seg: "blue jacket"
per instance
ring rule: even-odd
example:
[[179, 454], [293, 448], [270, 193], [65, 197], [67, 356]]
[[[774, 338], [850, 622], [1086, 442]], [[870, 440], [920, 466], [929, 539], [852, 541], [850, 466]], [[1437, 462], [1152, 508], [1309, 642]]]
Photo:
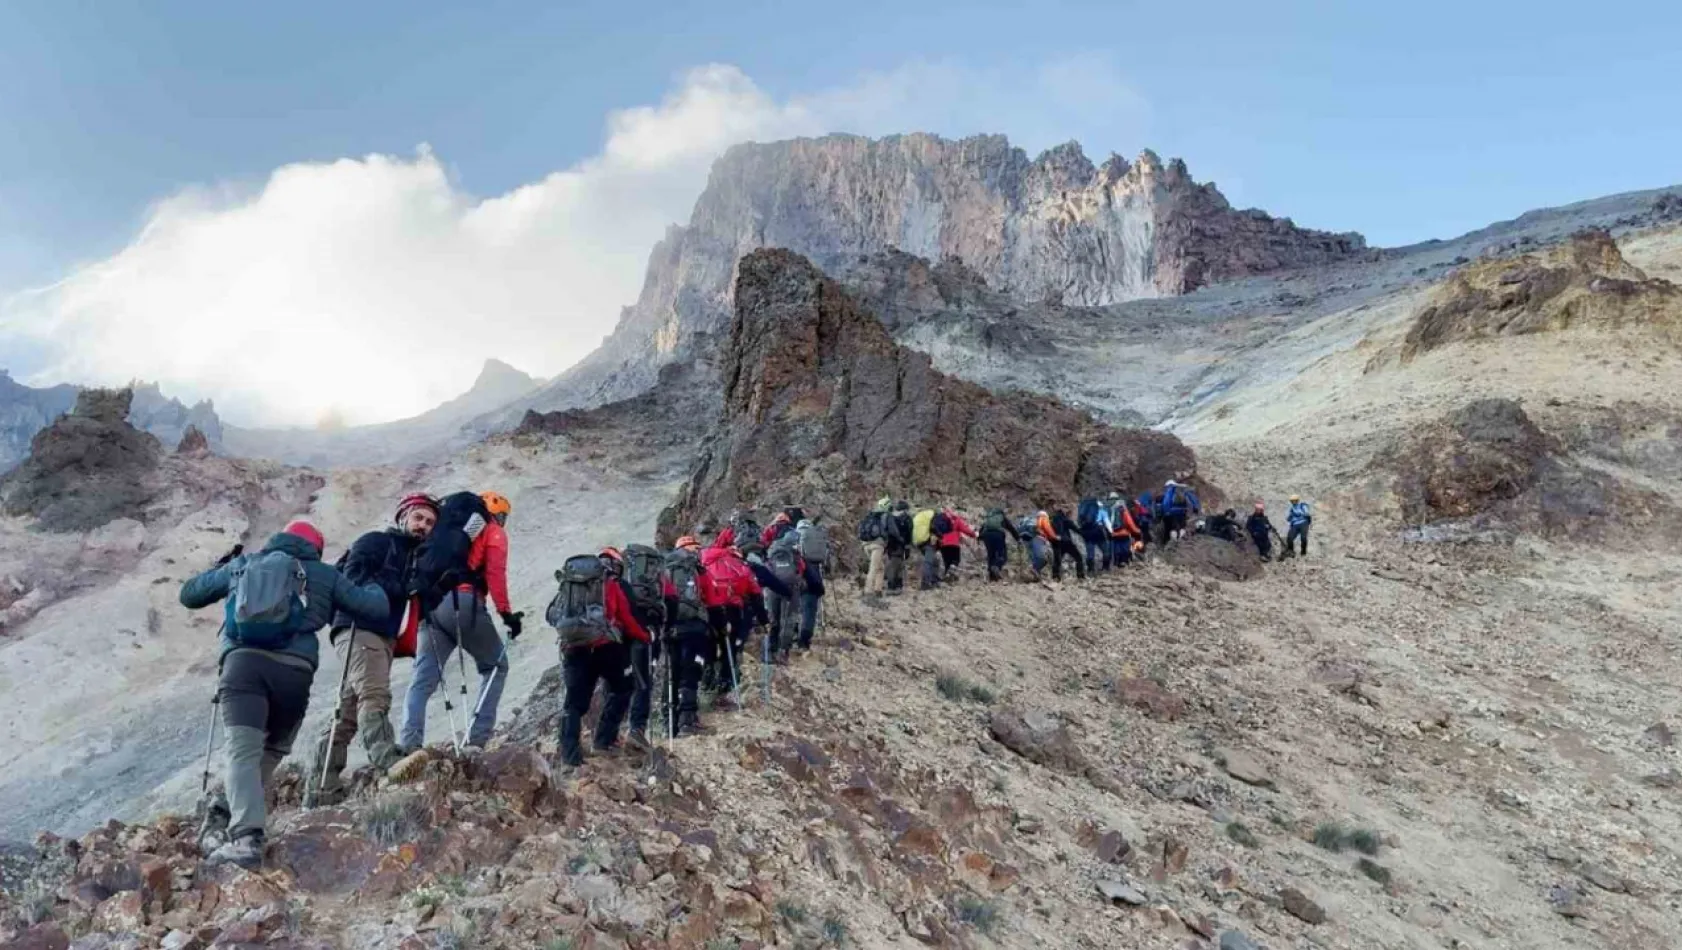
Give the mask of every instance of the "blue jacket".
[[1181, 515], [1186, 513], [1190, 504], [1190, 490], [1182, 486], [1166, 487], [1161, 496], [1161, 509], [1165, 514], [1176, 515]]
[[[319, 659], [318, 632], [327, 625], [337, 609], [345, 610], [372, 623], [384, 623], [389, 611], [386, 594], [377, 584], [354, 585], [332, 566], [321, 561], [321, 552], [306, 540], [291, 534], [280, 533], [271, 537], [262, 551], [282, 551], [299, 560], [304, 567], [307, 592], [304, 628], [296, 632], [289, 643], [275, 652], [297, 656], [307, 661], [313, 670]], [[228, 597], [234, 565], [242, 558], [198, 575], [185, 583], [180, 592], [180, 603], [188, 609], [202, 609]], [[240, 646], [223, 629], [221, 636], [221, 658]]]
[[1307, 526], [1312, 519], [1307, 502], [1298, 502], [1291, 505], [1287, 518], [1288, 525], [1294, 527]]

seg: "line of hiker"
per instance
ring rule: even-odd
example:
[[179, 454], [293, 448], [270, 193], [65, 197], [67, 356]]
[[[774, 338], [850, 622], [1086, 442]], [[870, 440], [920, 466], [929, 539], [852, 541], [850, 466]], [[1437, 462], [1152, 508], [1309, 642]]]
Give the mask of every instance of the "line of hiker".
[[[463, 697], [466, 693], [466, 656], [472, 656], [481, 686], [465, 736], [455, 722], [455, 708], [445, 694], [455, 742], [481, 746], [489, 739], [508, 670], [507, 645], [521, 634], [523, 614], [512, 610], [507, 593], [508, 542], [504, 528], [512, 509], [508, 499], [494, 492], [459, 492], [441, 499], [414, 493], [399, 500], [392, 526], [360, 536], [333, 566], [322, 561], [326, 540], [310, 522], [294, 520], [252, 555], [238, 546], [209, 570], [185, 582], [179, 595], [183, 606], [194, 610], [225, 602], [220, 638], [219, 682], [207, 747], [206, 784], [217, 722], [226, 727], [226, 828], [210, 828], [211, 863], [261, 864], [265, 840], [266, 802], [278, 763], [289, 754], [305, 715], [319, 655], [318, 633], [326, 627], [342, 668], [334, 713], [316, 747], [308, 786], [314, 796], [330, 796], [338, 790], [350, 743], [359, 734], [371, 764], [384, 769], [423, 743], [427, 701], [445, 676], [450, 655], [457, 654]], [[400, 741], [389, 720], [393, 661], [416, 657]], [[493, 605], [508, 636], [504, 642], [489, 617]]]

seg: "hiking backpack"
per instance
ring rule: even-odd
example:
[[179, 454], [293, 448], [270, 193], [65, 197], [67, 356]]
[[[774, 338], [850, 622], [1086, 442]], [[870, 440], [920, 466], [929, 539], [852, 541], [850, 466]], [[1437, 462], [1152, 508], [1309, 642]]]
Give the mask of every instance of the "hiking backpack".
[[1177, 486], [1168, 486], [1161, 495], [1160, 503], [1161, 509], [1166, 512], [1182, 511], [1186, 508], [1183, 497]]
[[474, 493], [463, 491], [447, 496], [440, 501], [438, 518], [433, 530], [417, 549], [414, 574], [411, 587], [420, 593], [424, 610], [429, 613], [440, 603], [447, 592], [463, 583], [478, 583], [467, 563], [473, 543], [491, 519], [482, 497]]
[[618, 641], [620, 636], [607, 617], [605, 603], [605, 585], [610, 582], [606, 569], [596, 555], [577, 555], [568, 558], [556, 573], [559, 589], [546, 610], [546, 620], [557, 632], [561, 649], [588, 647], [605, 640]]
[[930, 509], [925, 509], [917, 512], [912, 519], [911, 545], [919, 547], [928, 544], [931, 539], [931, 525], [936, 513]]
[[862, 542], [872, 542], [886, 539], [887, 533], [885, 522], [888, 516], [885, 512], [877, 511], [872, 511], [861, 521], [858, 530], [858, 539]]
[[1092, 532], [1098, 527], [1099, 511], [1099, 502], [1094, 496], [1080, 500], [1077, 510], [1077, 526], [1083, 534]]
[[235, 560], [231, 565], [230, 591], [225, 610], [225, 633], [231, 641], [241, 646], [265, 649], [282, 648], [298, 633], [304, 629], [307, 604], [307, 576], [303, 564], [296, 558], [282, 551], [269, 551]]
[[750, 543], [758, 543], [764, 530], [761, 525], [749, 515], [741, 514], [732, 522], [731, 526], [736, 544], [739, 549], [744, 545]]
[[1037, 527], [1036, 518], [1032, 516], [1024, 516], [1017, 522], [1017, 531], [1021, 538], [1026, 539], [1030, 539], [1039, 537]]
[[930, 524], [931, 540], [938, 542], [946, 535], [954, 531], [954, 525], [951, 517], [943, 509], [935, 512]]
[[801, 556], [810, 564], [821, 564], [827, 562], [829, 554], [829, 545], [826, 528], [822, 524], [810, 523], [803, 529], [797, 529]]
[[988, 511], [983, 523], [983, 532], [1006, 533], [1008, 520], [1003, 510], [996, 508]]
[[797, 590], [801, 578], [801, 574], [798, 537], [791, 532], [774, 542], [769, 549], [766, 556], [767, 565], [781, 582], [790, 587], [791, 591]]
[[631, 544], [622, 551], [625, 566], [623, 579], [630, 590], [634, 607], [645, 616], [658, 616], [663, 608], [663, 591], [661, 582], [664, 563], [664, 556], [654, 548], [646, 545]]
[[666, 554], [664, 565], [666, 572], [676, 591], [677, 599], [677, 611], [671, 621], [707, 621], [708, 613], [701, 587], [705, 582], [699, 556], [691, 550], [679, 549]]

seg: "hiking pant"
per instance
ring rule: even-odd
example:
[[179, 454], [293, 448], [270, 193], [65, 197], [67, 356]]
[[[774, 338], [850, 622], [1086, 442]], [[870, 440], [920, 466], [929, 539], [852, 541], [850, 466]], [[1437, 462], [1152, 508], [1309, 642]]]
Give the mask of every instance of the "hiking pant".
[[[490, 739], [496, 720], [498, 704], [506, 682], [509, 665], [503, 643], [492, 622], [481, 594], [466, 592], [451, 592], [425, 620], [421, 628], [413, 676], [406, 698], [401, 745], [410, 750], [423, 746], [428, 701], [444, 677], [449, 660], [458, 647], [472, 657], [481, 680], [482, 702], [475, 698], [469, 701], [479, 706], [468, 730], [467, 744], [482, 746]], [[464, 713], [473, 713], [471, 705]]]
[[1296, 541], [1300, 538], [1300, 549], [1302, 557], [1308, 554], [1308, 541], [1309, 525], [1305, 524], [1289, 526], [1285, 542], [1286, 549], [1292, 549]]
[[935, 545], [929, 543], [921, 546], [921, 567], [920, 590], [927, 590], [936, 588], [940, 585], [941, 579], [940, 557]]
[[395, 647], [393, 641], [372, 632], [353, 627], [334, 633], [333, 643], [344, 671], [343, 688], [338, 698], [339, 718], [326, 727], [331, 736], [324, 736], [318, 743], [312, 772], [319, 777], [330, 738], [332, 760], [326, 763], [325, 789], [338, 786], [341, 773], [347, 763], [350, 744], [360, 731], [369, 762], [380, 769], [388, 768], [400, 758], [396, 745], [396, 736], [389, 717], [392, 701], [390, 679]]
[[770, 650], [773, 654], [792, 646], [796, 637], [796, 624], [792, 600], [774, 592], [767, 590], [765, 594], [767, 605], [767, 611], [771, 619], [767, 629], [767, 636]]
[[731, 606], [726, 609], [727, 628], [723, 636], [728, 638], [729, 650], [722, 656], [718, 658], [719, 670], [718, 686], [721, 690], [725, 688], [733, 681], [740, 683], [742, 657], [751, 631], [748, 609], [744, 606]]
[[1113, 564], [1118, 566], [1130, 563], [1132, 558], [1132, 538], [1125, 536], [1112, 537], [1110, 543]]
[[654, 686], [653, 669], [653, 656], [656, 646], [639, 641], [631, 641], [628, 645], [632, 675], [631, 694], [629, 702], [629, 728], [632, 733], [646, 734], [651, 713], [652, 690]]
[[1053, 579], [1061, 581], [1062, 577], [1062, 564], [1065, 557], [1071, 558], [1074, 562], [1078, 578], [1084, 580], [1086, 576], [1085, 562], [1079, 549], [1071, 538], [1064, 537], [1052, 542], [1051, 561]]
[[886, 590], [891, 591], [901, 591], [904, 586], [905, 563], [908, 551], [904, 548], [885, 550], [886, 572]]
[[1188, 515], [1184, 512], [1166, 513], [1163, 518], [1164, 532], [1164, 542], [1176, 538], [1184, 533]]
[[613, 746], [631, 697], [631, 660], [625, 645], [611, 642], [596, 646], [562, 651], [562, 665], [566, 691], [560, 725], [560, 754], [563, 765], [582, 765], [583, 757], [580, 745], [582, 721], [590, 706], [598, 682], [604, 683], [607, 692], [596, 726], [593, 745], [596, 750], [605, 751]]
[[1085, 565], [1088, 573], [1109, 569], [1111, 560], [1110, 547], [1106, 539], [1099, 537], [1093, 538], [1083, 537], [1085, 552]]
[[1050, 556], [1050, 544], [1045, 538], [1035, 535], [1030, 538], [1027, 544], [1030, 564], [1037, 578], [1045, 567]]
[[304, 658], [252, 649], [235, 649], [224, 656], [219, 677], [218, 701], [227, 739], [225, 788], [230, 811], [229, 840], [265, 832], [267, 797], [278, 764], [288, 755], [306, 713], [314, 671]]
[[938, 548], [947, 574], [955, 574], [961, 563], [961, 545], [945, 545]]
[[712, 653], [713, 634], [707, 624], [701, 621], [681, 621], [674, 626], [674, 638], [666, 644], [673, 647], [674, 675], [680, 715], [698, 713], [698, 693], [702, 675]]
[[878, 595], [882, 593], [885, 587], [885, 543], [879, 540], [866, 543], [866, 548], [868, 565], [865, 583], [865, 594], [870, 595]]
[[1008, 555], [1006, 545], [1006, 537], [1003, 532], [995, 531], [984, 531], [979, 535], [986, 551], [988, 580], [993, 581], [1000, 580], [1003, 572], [1008, 562]]
[[1264, 531], [1251, 533], [1251, 538], [1261, 559], [1266, 560], [1270, 559], [1272, 548], [1272, 540], [1268, 533]]
[[817, 616], [822, 595], [814, 593], [809, 589], [801, 593], [801, 614], [798, 645], [803, 649], [809, 649], [815, 633]]

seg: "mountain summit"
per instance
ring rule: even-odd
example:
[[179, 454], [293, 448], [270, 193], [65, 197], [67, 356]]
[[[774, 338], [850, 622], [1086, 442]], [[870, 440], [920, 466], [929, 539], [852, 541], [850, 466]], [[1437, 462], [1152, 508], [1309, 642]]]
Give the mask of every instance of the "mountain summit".
[[1115, 155], [1097, 166], [1072, 141], [1033, 158], [998, 135], [955, 140], [920, 133], [875, 139], [844, 135], [733, 147], [716, 162], [687, 227], [673, 227], [652, 252], [642, 293], [601, 349], [562, 377], [557, 386], [576, 404], [628, 396], [650, 384], [658, 365], [687, 354], [695, 337], [728, 328], [731, 285], [738, 259], [759, 247], [787, 247], [828, 272], [856, 257], [896, 249], [934, 261], [956, 259], [997, 290], [1024, 302], [1048, 301], [1085, 306], [1185, 293], [1208, 284], [1271, 271], [1344, 259], [1366, 250], [1361, 236], [1306, 230], [1257, 210], [1235, 211], [1213, 185], [1196, 183], [1181, 160], [1164, 161], [1148, 150], [1131, 163]]

